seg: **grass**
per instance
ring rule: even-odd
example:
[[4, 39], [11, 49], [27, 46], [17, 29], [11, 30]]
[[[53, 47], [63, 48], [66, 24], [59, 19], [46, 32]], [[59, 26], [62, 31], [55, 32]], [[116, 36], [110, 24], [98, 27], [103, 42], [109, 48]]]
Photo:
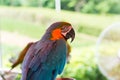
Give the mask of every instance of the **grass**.
[[2, 13], [7, 16], [8, 16], [8, 15], [7, 13], [6, 15], [6, 10], [8, 13], [11, 12], [11, 14], [9, 14], [9, 16], [10, 18], [11, 16], [16, 19], [17, 18], [19, 18], [26, 21], [31, 21], [31, 22], [40, 24], [40, 26], [47, 26], [54, 22], [59, 21], [66, 21], [72, 23], [72, 24], [76, 30], [78, 32], [87, 34], [91, 35], [98, 36], [102, 30], [111, 24], [115, 22], [116, 22], [120, 21], [120, 15], [99, 15], [87, 14], [83, 14], [75, 12], [65, 11], [61, 11], [61, 13], [56, 13], [55, 10], [43, 8], [39, 8], [25, 7], [5, 7], [1, 6], [0, 9], [4, 10], [2, 12]]
[[21, 20], [17, 20], [10, 18], [2, 18], [1, 21], [1, 25], [0, 23], [1, 27], [1, 30], [4, 30], [12, 32], [17, 32], [23, 35], [25, 35], [29, 36], [33, 38], [40, 38], [40, 36], [44, 33], [45, 29], [45, 27], [40, 25], [40, 26], [34, 24], [26, 21], [26, 22]]

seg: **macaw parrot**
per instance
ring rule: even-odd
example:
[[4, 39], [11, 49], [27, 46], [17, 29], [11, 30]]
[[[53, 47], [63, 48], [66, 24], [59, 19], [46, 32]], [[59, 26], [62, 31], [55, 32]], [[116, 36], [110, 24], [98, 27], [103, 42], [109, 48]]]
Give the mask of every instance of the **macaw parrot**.
[[[26, 46], [20, 53], [16, 61], [15, 59], [10, 62], [13, 63], [9, 72], [17, 66], [22, 63], [25, 56], [28, 50], [33, 43], [34, 45], [34, 42], [29, 42]], [[71, 55], [70, 57], [71, 47], [67, 41], [67, 63], [71, 62], [70, 61]]]
[[19, 57], [23, 57], [21, 59], [19, 58], [18, 59], [13, 65], [12, 68], [13, 68], [19, 64], [20, 63], [22, 63], [22, 76], [21, 80], [55, 80], [56, 76], [59, 74], [61, 74], [64, 68], [65, 64], [67, 60], [67, 55], [69, 55], [68, 53], [72, 50], [67, 42], [68, 39], [72, 37], [71, 42], [73, 41], [75, 37], [75, 33], [73, 28], [72, 27], [70, 23], [64, 22], [57, 22], [55, 23], [54, 23], [48, 28], [43, 36], [39, 41], [32, 43], [28, 44], [25, 48], [21, 53], [22, 53]]

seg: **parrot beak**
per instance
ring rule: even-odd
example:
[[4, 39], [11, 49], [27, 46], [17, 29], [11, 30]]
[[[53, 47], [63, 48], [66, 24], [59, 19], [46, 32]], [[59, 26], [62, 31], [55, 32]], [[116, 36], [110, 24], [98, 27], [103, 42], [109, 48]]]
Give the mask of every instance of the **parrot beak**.
[[75, 36], [75, 32], [73, 28], [66, 34], [66, 39], [67, 39], [71, 38], [71, 42], [74, 40]]

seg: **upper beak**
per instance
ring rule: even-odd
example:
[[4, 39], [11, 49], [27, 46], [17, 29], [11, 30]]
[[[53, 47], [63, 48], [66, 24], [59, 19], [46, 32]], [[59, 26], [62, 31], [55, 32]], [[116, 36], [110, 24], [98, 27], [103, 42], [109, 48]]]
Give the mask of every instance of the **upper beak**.
[[71, 38], [71, 42], [74, 40], [75, 36], [75, 32], [73, 28], [66, 34], [66, 38], [68, 39]]

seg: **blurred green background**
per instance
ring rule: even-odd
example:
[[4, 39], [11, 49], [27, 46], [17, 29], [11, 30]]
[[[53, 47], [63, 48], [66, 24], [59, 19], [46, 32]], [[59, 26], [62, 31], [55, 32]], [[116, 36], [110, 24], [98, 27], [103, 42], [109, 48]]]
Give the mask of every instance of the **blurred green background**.
[[[107, 80], [101, 73], [98, 68], [96, 61], [95, 54], [95, 45], [98, 38], [98, 37], [103, 30], [112, 23], [120, 21], [120, 1], [118, 0], [61, 0], [61, 9], [63, 9], [59, 12], [55, 12], [55, 1], [53, 0], [0, 0], [0, 24], [2, 52], [3, 56], [2, 58], [3, 60], [3, 67], [6, 68], [10, 68], [11, 64], [9, 60], [12, 56], [13, 57], [17, 58], [19, 53], [25, 46], [28, 42], [33, 41], [39, 40], [44, 33], [47, 27], [54, 22], [59, 21], [65, 21], [70, 22], [73, 26], [76, 32], [76, 37], [75, 41], [71, 44], [70, 42], [70, 44], [72, 47], [71, 58], [70, 63], [65, 66], [65, 69], [63, 73], [60, 77], [71, 77], [76, 79], [77, 80]], [[20, 70], [20, 66], [19, 65], [16, 69], [16, 70]], [[20, 76], [20, 74], [17, 78], [17, 80], [19, 80]]]

